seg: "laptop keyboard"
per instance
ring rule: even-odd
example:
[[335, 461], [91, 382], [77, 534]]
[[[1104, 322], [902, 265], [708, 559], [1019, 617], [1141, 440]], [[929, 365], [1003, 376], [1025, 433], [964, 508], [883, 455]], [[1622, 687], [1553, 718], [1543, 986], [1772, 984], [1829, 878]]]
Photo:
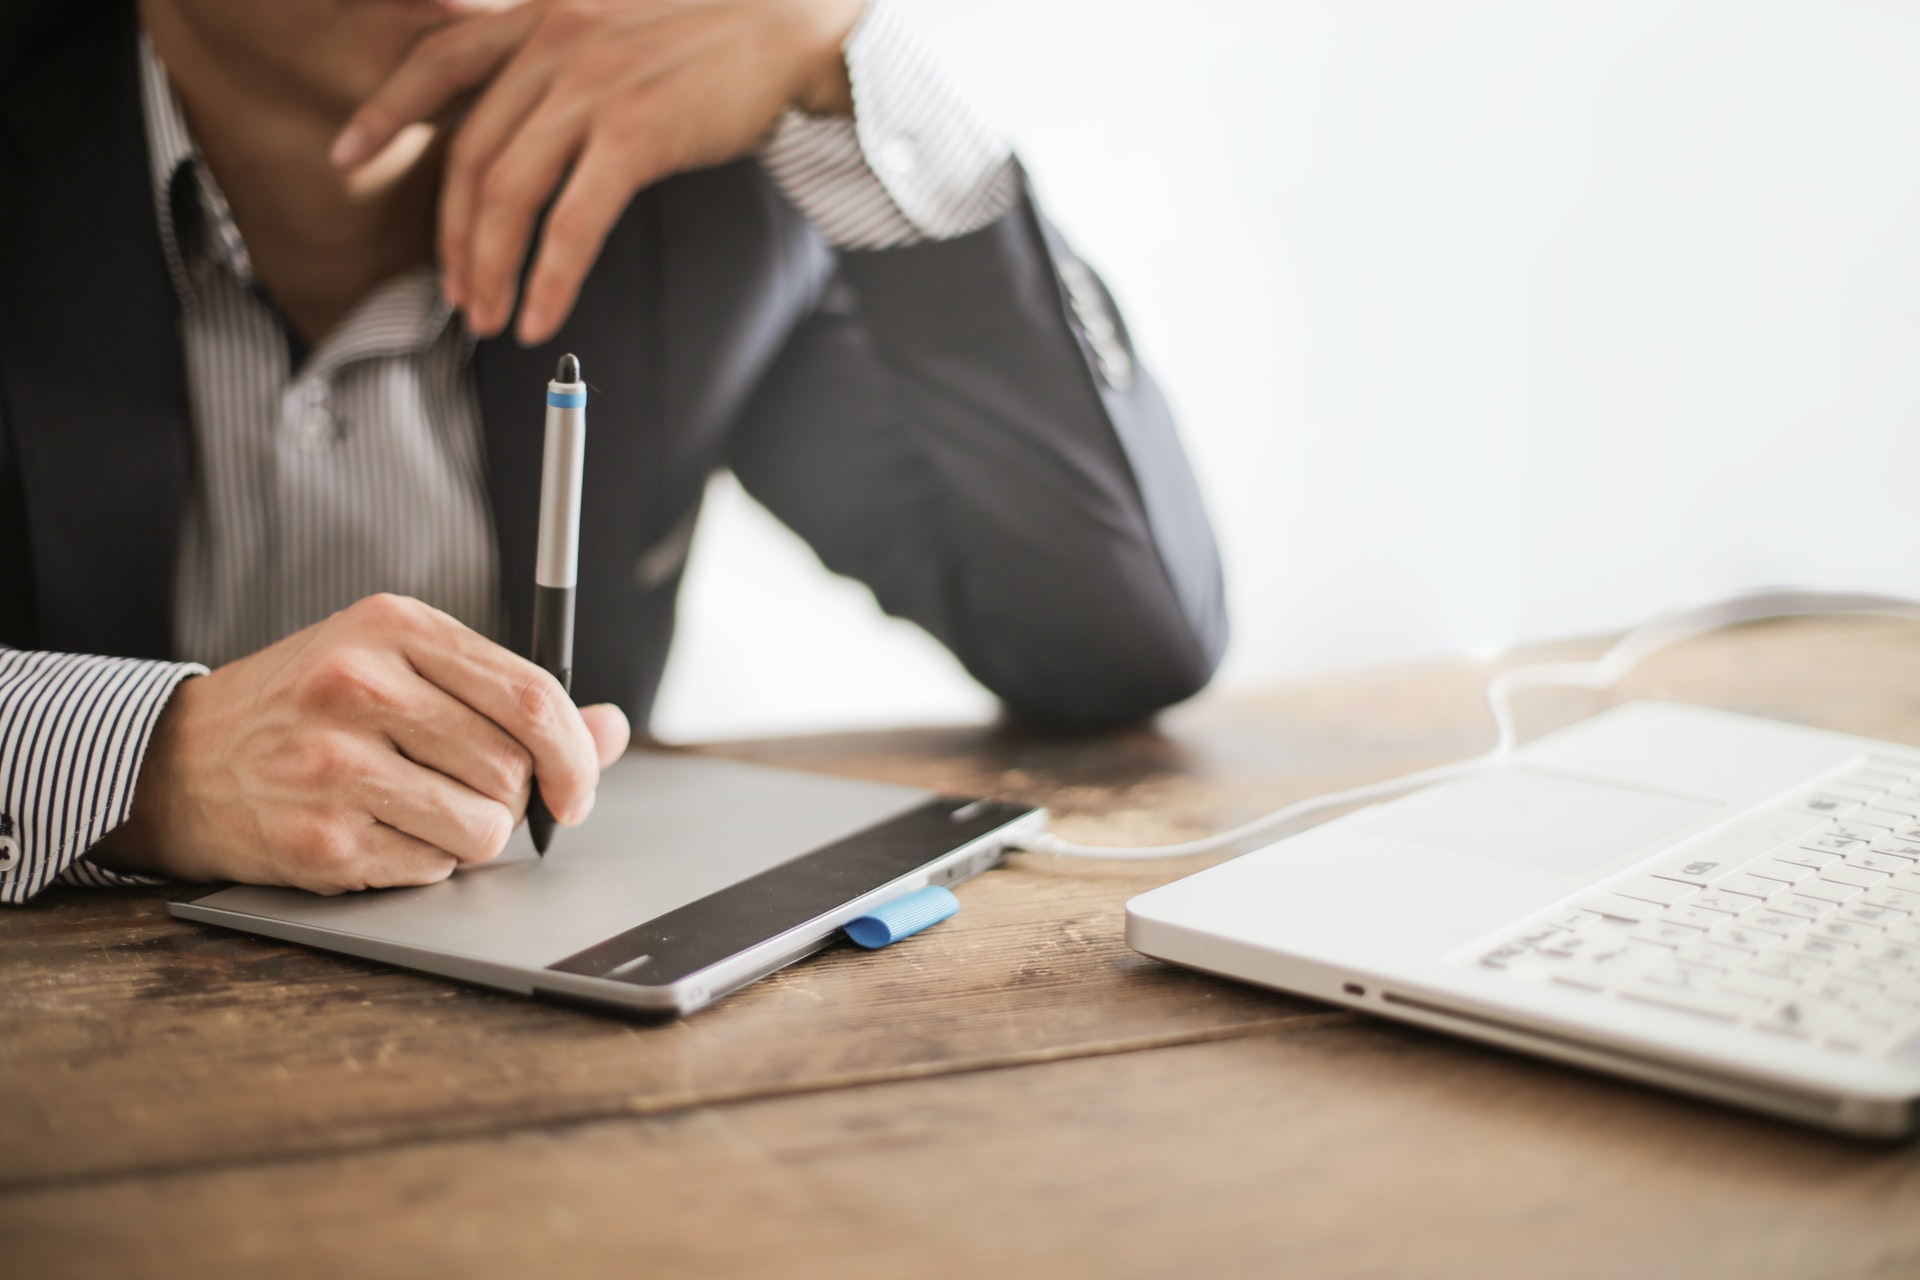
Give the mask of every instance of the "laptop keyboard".
[[1920, 1031], [1920, 763], [1877, 757], [1775, 806], [1743, 816], [1707, 840], [1645, 863], [1590, 892], [1576, 908], [1505, 934], [1475, 955], [1482, 967], [1605, 997], [1644, 1003], [1850, 1053], [1913, 1050]]

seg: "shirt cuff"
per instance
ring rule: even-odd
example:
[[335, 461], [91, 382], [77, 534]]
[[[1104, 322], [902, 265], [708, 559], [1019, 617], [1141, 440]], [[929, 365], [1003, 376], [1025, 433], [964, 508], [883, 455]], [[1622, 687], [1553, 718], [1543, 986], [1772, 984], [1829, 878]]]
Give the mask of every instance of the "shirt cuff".
[[144, 755], [160, 713], [180, 681], [207, 670], [196, 664], [0, 649], [0, 902], [24, 903], [55, 881], [96, 885], [153, 884], [158, 880], [112, 872], [82, 861], [86, 851], [127, 818]]
[[835, 247], [851, 250], [883, 249], [961, 236], [989, 225], [1014, 205], [1020, 186], [1008, 142], [980, 119], [892, 10], [878, 1], [869, 5], [843, 46], [856, 107], [853, 119], [812, 117], [790, 108], [760, 152], [760, 161], [787, 197]]

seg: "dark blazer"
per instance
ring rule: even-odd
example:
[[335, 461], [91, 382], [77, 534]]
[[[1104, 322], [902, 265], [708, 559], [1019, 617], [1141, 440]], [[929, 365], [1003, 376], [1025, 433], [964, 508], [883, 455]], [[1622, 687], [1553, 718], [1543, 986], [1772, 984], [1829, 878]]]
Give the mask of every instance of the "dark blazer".
[[[1068, 250], [1027, 197], [996, 223], [963, 239], [870, 253], [833, 252], [750, 161], [662, 181], [636, 198], [609, 239], [565, 329], [542, 348], [487, 340], [473, 356], [512, 644], [526, 651], [542, 425], [538, 394], [562, 349], [578, 352], [596, 387], [583, 510], [575, 690], [581, 701], [614, 700], [643, 725], [667, 654], [684, 545], [710, 472], [731, 465], [749, 491], [810, 542], [828, 567], [868, 583], [883, 609], [923, 625], [1020, 714], [1078, 726], [1134, 720], [1199, 688], [1226, 642], [1219, 571], [1210, 530], [1162, 398], [1143, 370], [1104, 381], [1084, 322], [1112, 305], [1102, 289], [1061, 287]], [[27, 649], [171, 657], [173, 567], [195, 464], [176, 302], [157, 236], [139, 96], [132, 5], [90, 9], [0, 88], [0, 644]]]

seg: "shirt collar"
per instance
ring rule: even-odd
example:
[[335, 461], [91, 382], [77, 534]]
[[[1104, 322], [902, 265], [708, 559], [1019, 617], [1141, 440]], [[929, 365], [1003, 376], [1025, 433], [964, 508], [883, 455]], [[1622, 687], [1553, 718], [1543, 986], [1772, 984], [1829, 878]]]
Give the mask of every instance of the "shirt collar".
[[[207, 269], [223, 269], [247, 288], [256, 284], [251, 260], [225, 197], [194, 144], [168, 73], [143, 32], [140, 39], [141, 88], [157, 224], [164, 254], [181, 304], [191, 308], [198, 300], [197, 276]], [[376, 288], [313, 354], [335, 367], [355, 359], [422, 348], [436, 340], [454, 318], [441, 296], [437, 271], [422, 266]], [[471, 354], [473, 342], [461, 323], [459, 353], [462, 360]]]
[[195, 276], [205, 263], [227, 270], [244, 284], [252, 285], [254, 278], [251, 261], [227, 202], [196, 149], [166, 69], [143, 32], [140, 41], [141, 90], [157, 221], [163, 251], [183, 306], [195, 303]]

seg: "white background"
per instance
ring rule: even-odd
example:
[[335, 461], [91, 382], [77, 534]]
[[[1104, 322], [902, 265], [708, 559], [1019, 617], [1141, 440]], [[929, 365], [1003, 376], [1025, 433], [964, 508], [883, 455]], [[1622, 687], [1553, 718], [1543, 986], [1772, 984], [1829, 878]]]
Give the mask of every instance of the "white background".
[[[1115, 289], [1141, 351], [1172, 399], [1223, 544], [1236, 635], [1220, 683], [1244, 688], [1344, 666], [1449, 652], [1493, 653], [1520, 640], [1617, 628], [1649, 612], [1736, 588], [1787, 581], [1920, 592], [1920, 4], [1816, 0], [1610, 0], [1606, 3], [1232, 0], [895, 0], [983, 110], [1013, 137], [1053, 217]], [[722, 482], [701, 529], [656, 729], [681, 738], [986, 718], [993, 704], [920, 632], [880, 617], [862, 587], [828, 577], [803, 547]]]

